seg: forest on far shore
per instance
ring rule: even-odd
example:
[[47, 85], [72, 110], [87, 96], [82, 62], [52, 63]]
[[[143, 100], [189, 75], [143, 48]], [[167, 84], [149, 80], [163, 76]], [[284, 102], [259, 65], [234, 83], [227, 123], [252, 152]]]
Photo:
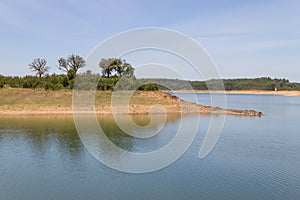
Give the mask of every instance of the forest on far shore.
[[205, 81], [186, 81], [174, 79], [145, 79], [145, 80], [154, 82], [158, 83], [160, 89], [167, 89], [167, 88], [175, 90], [187, 90], [191, 89], [196, 90], [222, 90], [224, 89], [228, 91], [237, 90], [259, 90], [274, 91], [279, 90], [277, 91], [290, 90], [300, 90], [300, 83], [291, 82], [287, 79], [273, 79], [269, 77], [262, 77], [260, 78], [250, 78], [228, 79], [213, 79]]

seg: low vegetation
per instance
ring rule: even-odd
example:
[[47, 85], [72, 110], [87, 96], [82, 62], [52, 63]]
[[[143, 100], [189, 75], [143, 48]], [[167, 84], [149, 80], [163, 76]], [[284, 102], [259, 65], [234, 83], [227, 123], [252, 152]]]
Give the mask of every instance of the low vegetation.
[[[92, 81], [97, 80], [97, 84], [96, 89], [105, 91], [108, 90], [113, 90], [122, 77], [122, 84], [119, 84], [118, 89], [130, 90], [135, 89], [149, 91], [154, 91], [158, 90], [158, 86], [154, 83], [144, 80], [139, 80], [134, 77], [134, 68], [124, 60], [117, 58], [112, 58], [102, 59], [99, 63], [99, 73], [95, 74], [88, 70], [82, 74], [77, 74], [78, 70], [86, 66], [85, 60], [80, 56], [72, 54], [65, 58], [58, 58], [58, 69], [62, 71], [63, 74], [55, 74], [49, 75], [47, 71], [51, 68], [47, 66], [47, 62], [45, 59], [37, 58], [31, 63], [30, 62], [29, 67], [37, 76], [28, 75], [23, 77], [15, 76], [0, 76], [0, 88], [6, 87], [17, 88], [28, 88], [37, 89], [42, 88], [49, 90], [72, 89], [74, 86], [75, 78], [88, 78]], [[85, 85], [81, 85], [84, 88], [88, 87]]]
[[37, 76], [28, 75], [23, 77], [15, 76], [0, 76], [0, 88], [6, 87], [17, 88], [29, 88], [36, 89], [43, 88], [46, 90], [73, 89], [75, 82], [75, 78], [88, 80], [76, 87], [87, 88], [91, 88], [104, 91], [117, 89], [122, 90], [140, 90], [144, 91], [171, 90], [222, 90], [224, 89], [228, 91], [235, 90], [265, 90], [269, 91], [286, 90], [300, 90], [300, 83], [293, 83], [286, 79], [272, 79], [268, 77], [249, 79], [225, 79], [202, 81], [186, 81], [175, 79], [137, 79], [134, 75], [134, 68], [128, 63], [126, 61], [119, 58], [111, 58], [101, 59], [99, 62], [99, 73], [95, 74], [88, 70], [81, 74], [77, 74], [78, 70], [85, 67], [86, 63], [82, 57], [77, 55], [72, 54], [64, 58], [58, 58], [58, 68], [63, 74], [48, 74], [50, 67], [48, 67], [46, 59], [38, 58], [34, 59], [29, 65], [29, 67]]

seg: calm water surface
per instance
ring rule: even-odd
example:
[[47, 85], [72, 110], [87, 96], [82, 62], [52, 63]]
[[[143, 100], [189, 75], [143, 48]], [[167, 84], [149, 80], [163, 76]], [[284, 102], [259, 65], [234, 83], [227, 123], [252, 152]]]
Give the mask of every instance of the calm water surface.
[[[0, 200], [42, 200], [121, 199], [152, 199], [235, 200], [259, 199], [282, 200], [298, 200], [300, 196], [300, 130], [299, 126], [300, 112], [300, 98], [264, 95], [227, 95], [228, 108], [253, 109], [264, 112], [265, 116], [261, 118], [241, 117], [228, 116], [220, 139], [211, 153], [204, 160], [198, 159], [198, 153], [209, 123], [210, 116], [187, 116], [182, 119], [192, 121], [199, 117], [201, 126], [196, 139], [188, 151], [178, 160], [167, 168], [155, 172], [144, 174], [129, 174], [116, 171], [105, 166], [92, 157], [82, 144], [76, 132], [72, 118], [67, 116], [47, 117], [0, 117]], [[180, 116], [173, 115], [168, 117], [167, 122], [161, 133], [150, 139], [137, 139], [124, 134], [115, 124], [111, 116], [99, 117], [99, 122], [113, 143], [127, 150], [137, 152], [145, 152], [160, 148], [167, 144], [173, 137], [179, 125]], [[203, 104], [210, 104], [210, 96], [205, 94], [198, 94], [199, 101]], [[146, 116], [136, 116], [135, 121], [139, 124], [147, 124], [150, 119]], [[192, 100], [192, 94], [177, 94], [184, 100]]]

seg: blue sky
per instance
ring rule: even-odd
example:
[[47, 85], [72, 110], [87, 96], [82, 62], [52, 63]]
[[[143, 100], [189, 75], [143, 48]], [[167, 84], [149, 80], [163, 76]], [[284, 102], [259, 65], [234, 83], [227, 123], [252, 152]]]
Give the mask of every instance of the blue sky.
[[21, 75], [32, 74], [27, 65], [36, 57], [46, 58], [51, 69], [50, 73], [59, 73], [56, 67], [58, 58], [74, 53], [86, 57], [95, 46], [110, 36], [129, 29], [144, 27], [161, 27], [170, 28], [181, 32], [191, 37], [200, 43], [208, 52], [219, 68], [222, 77], [228, 78], [245, 77], [259, 77], [264, 76], [288, 78], [292, 81], [300, 81], [300, 67], [299, 63], [300, 53], [300, 1], [294, 0], [273, 0], [259, 1], [229, 0], [219, 1], [215, 0], [207, 1], [173, 1], [169, 0], [161, 1], [150, 1], [136, 0], [120, 1], [88, 0], [84, 1], [78, 0], [25, 0], [0, 0], [0, 50], [1, 54], [0, 67], [0, 74], [7, 75]]

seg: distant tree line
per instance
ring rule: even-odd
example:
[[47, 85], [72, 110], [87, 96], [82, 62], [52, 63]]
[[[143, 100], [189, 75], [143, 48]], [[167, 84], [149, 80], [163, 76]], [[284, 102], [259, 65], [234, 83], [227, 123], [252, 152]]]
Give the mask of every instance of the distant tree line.
[[174, 79], [152, 79], [153, 82], [157, 82], [159, 86], [159, 89], [164, 90], [164, 89], [183, 90], [193, 89], [196, 90], [208, 90], [208, 88], [211, 90], [220, 90], [224, 89], [229, 91], [232, 90], [266, 90], [270, 91], [281, 90], [300, 90], [300, 83], [295, 83], [291, 82], [287, 79], [274, 79], [267, 77], [260, 78], [255, 78], [249, 79], [251, 78], [237, 79], [214, 79], [206, 81], [186, 81]]
[[[263, 77], [261, 78], [256, 78], [248, 79], [250, 78], [238, 79], [223, 79], [224, 88], [229, 91], [232, 90], [265, 90], [269, 91], [282, 90], [300, 90], [300, 83], [293, 83], [291, 82], [287, 79], [273, 79], [269, 77]], [[208, 80], [210, 81], [203, 82], [195, 81], [191, 82], [192, 87], [197, 90], [207, 89], [208, 87], [213, 90], [217, 90], [220, 89], [219, 82], [220, 84], [220, 80]]]
[[0, 88], [4, 87], [25, 88], [43, 88], [47, 90], [72, 89], [74, 86], [75, 77], [88, 79], [81, 84], [91, 84], [89, 85], [79, 85], [80, 87], [85, 88], [92, 87], [97, 80], [95, 89], [102, 90], [111, 90], [115, 89], [126, 90], [132, 90], [137, 88], [139, 90], [148, 90], [152, 91], [159, 90], [187, 90], [191, 89], [198, 90], [221, 90], [225, 88], [225, 90], [267, 90], [271, 91], [278, 90], [300, 90], [300, 83], [295, 83], [291, 82], [287, 79], [273, 79], [268, 77], [249, 79], [250, 78], [238, 79], [214, 79], [206, 81], [186, 81], [175, 79], [163, 79], [159, 78], [155, 79], [137, 79], [134, 75], [134, 66], [119, 58], [104, 58], [99, 61], [99, 73], [95, 74], [88, 70], [84, 73], [78, 74], [79, 69], [85, 67], [86, 61], [81, 56], [72, 54], [65, 58], [58, 58], [58, 69], [64, 74], [48, 74], [50, 68], [47, 64], [46, 59], [38, 58], [34, 59], [29, 65], [29, 67], [37, 76], [28, 75], [23, 77], [15, 76], [4, 76], [0, 75]]

